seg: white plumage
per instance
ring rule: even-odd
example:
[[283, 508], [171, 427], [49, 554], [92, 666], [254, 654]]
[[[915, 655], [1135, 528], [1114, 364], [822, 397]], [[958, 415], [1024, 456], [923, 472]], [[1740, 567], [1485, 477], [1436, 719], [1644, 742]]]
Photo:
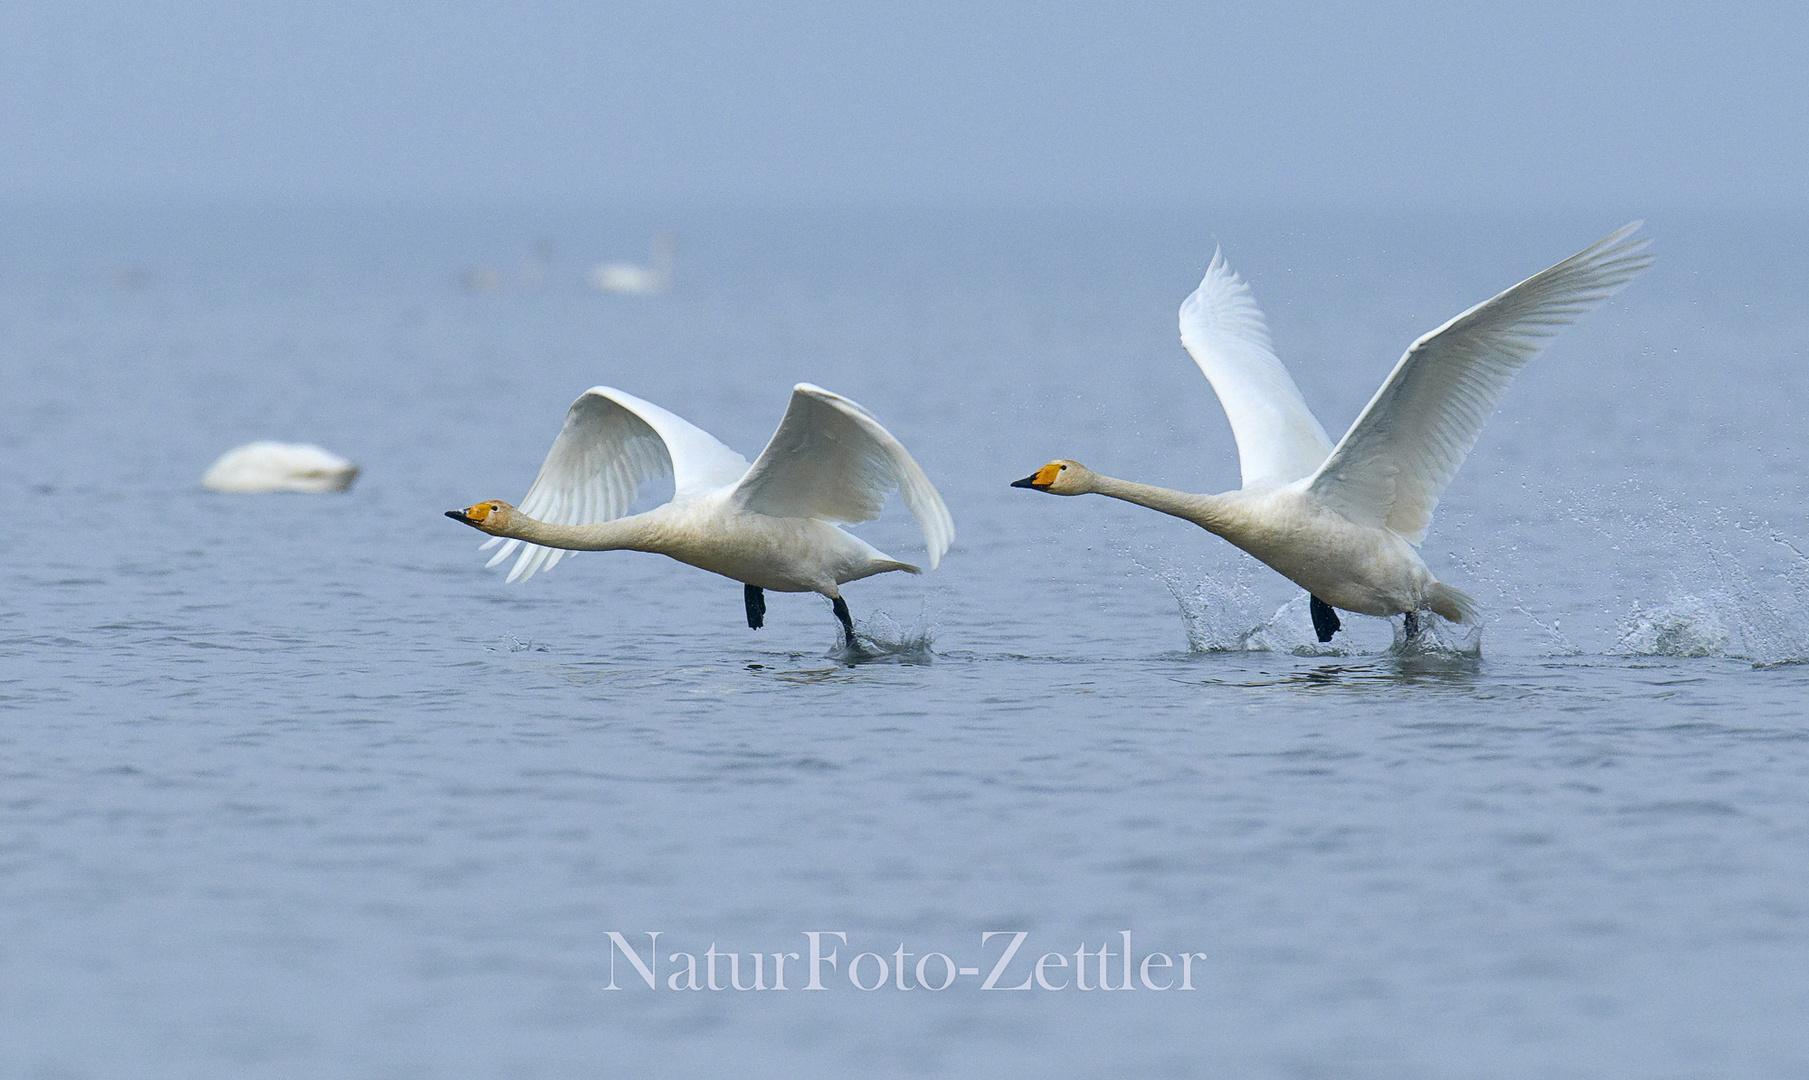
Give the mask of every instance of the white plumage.
[[1514, 376], [1565, 327], [1612, 295], [1652, 262], [1647, 239], [1631, 236], [1642, 224], [1634, 221], [1583, 251], [1468, 310], [1415, 341], [1308, 485], [1312, 495], [1361, 525], [1384, 526], [1417, 544], [1422, 542], [1443, 491], [1472, 448]]
[[1216, 250], [1200, 286], [1181, 305], [1179, 318], [1182, 342], [1214, 388], [1229, 419], [1239, 451], [1242, 483], [1245, 488], [1277, 485], [1296, 480], [1320, 466], [1333, 446], [1274, 350], [1263, 314], [1245, 281], [1228, 267], [1221, 252]]
[[316, 445], [260, 441], [238, 447], [221, 456], [202, 477], [202, 486], [214, 490], [238, 493], [291, 492], [312, 493], [340, 492], [349, 488], [360, 471], [357, 465]]
[[1558, 332], [1627, 283], [1652, 261], [1635, 221], [1573, 256], [1466, 311], [1413, 343], [1341, 441], [1334, 448], [1273, 350], [1264, 319], [1247, 286], [1216, 253], [1201, 284], [1179, 310], [1182, 341], [1215, 389], [1238, 442], [1242, 489], [1220, 495], [1192, 495], [1100, 476], [1072, 461], [1053, 462], [1016, 485], [1062, 494], [1102, 493], [1192, 520], [1246, 550], [1313, 593], [1321, 640], [1328, 640], [1338, 621], [1323, 605], [1382, 616], [1432, 610], [1451, 619], [1473, 619], [1472, 600], [1437, 581], [1414, 550], [1423, 540], [1440, 498], [1512, 379]]
[[[516, 582], [555, 565], [567, 550], [640, 550], [660, 553], [761, 589], [818, 592], [832, 599], [853, 641], [839, 585], [890, 570], [917, 571], [836, 526], [876, 519], [888, 494], [899, 490], [924, 535], [928, 565], [934, 570], [953, 539], [953, 523], [938, 493], [902, 445], [860, 405], [812, 384], [797, 384], [779, 428], [753, 464], [700, 429], [657, 405], [610, 387], [593, 387], [572, 404], [560, 433], [519, 510], [497, 500], [448, 514], [495, 536], [484, 547], [502, 545], [487, 565], [496, 566], [521, 549], [507, 579]], [[643, 514], [627, 513], [644, 481], [672, 475], [673, 499]], [[756, 597], [749, 593], [749, 622], [757, 627]]]

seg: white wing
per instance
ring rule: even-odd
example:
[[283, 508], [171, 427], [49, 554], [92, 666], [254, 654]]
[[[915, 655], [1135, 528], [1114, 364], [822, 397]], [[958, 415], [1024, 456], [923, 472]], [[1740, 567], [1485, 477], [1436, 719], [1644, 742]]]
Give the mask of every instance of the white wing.
[[1243, 488], [1286, 484], [1311, 474], [1325, 461], [1332, 444], [1274, 351], [1264, 318], [1246, 283], [1226, 265], [1221, 252], [1216, 250], [1203, 281], [1181, 306], [1179, 317], [1182, 342], [1214, 388], [1232, 428], [1238, 448]]
[[1360, 524], [1390, 528], [1417, 545], [1423, 539], [1444, 488], [1468, 454], [1513, 377], [1561, 330], [1615, 292], [1653, 260], [1641, 251], [1650, 240], [1631, 236], [1643, 223], [1635, 221], [1574, 256], [1472, 308], [1415, 341], [1307, 487], [1320, 501]]
[[[570, 407], [562, 429], [519, 509], [528, 516], [556, 524], [583, 525], [626, 517], [642, 482], [667, 475], [674, 476], [676, 502], [735, 484], [747, 471], [748, 461], [702, 430], [662, 408], [614, 388], [601, 386], [589, 389]], [[482, 546], [486, 549], [501, 542], [503, 546], [486, 565], [495, 567], [519, 547], [525, 548], [506, 580], [515, 582], [556, 564], [568, 551], [497, 537]]]
[[817, 518], [833, 522], [856, 523], [877, 519], [889, 492], [900, 489], [907, 507], [923, 531], [931, 570], [935, 568], [953, 540], [953, 523], [943, 501], [917, 463], [891, 434], [857, 403], [808, 383], [796, 384], [789, 406], [774, 436], [741, 481], [734, 496], [740, 509], [769, 516]]

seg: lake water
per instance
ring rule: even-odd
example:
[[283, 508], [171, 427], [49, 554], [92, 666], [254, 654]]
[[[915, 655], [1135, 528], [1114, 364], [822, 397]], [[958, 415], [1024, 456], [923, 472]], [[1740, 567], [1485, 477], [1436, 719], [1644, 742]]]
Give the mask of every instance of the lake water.
[[[1488, 609], [1480, 639], [1401, 656], [1387, 622], [1349, 615], [1334, 648], [1313, 645], [1299, 591], [1193, 526], [1108, 499], [1054, 499], [1006, 486], [1053, 456], [1188, 491], [1235, 487], [1237, 457], [1216, 398], [1178, 345], [1174, 315], [1219, 241], [1267, 311], [1279, 348], [1328, 430], [1342, 432], [1413, 336], [1598, 238], [1641, 209], [1488, 218], [1174, 211], [1049, 213], [18, 205], [0, 228], [0, 494], [8, 510], [0, 601], [0, 1075], [12, 1077], [1144, 1076], [1217, 1078], [1800, 1077], [1809, 1074], [1809, 314], [1809, 224], [1798, 218], [1652, 214], [1657, 266], [1566, 334], [1516, 382], [1441, 506], [1424, 555]], [[738, 585], [649, 554], [591, 553], [508, 587], [443, 510], [524, 493], [574, 396], [604, 382], [667, 406], [752, 457], [804, 379], [862, 401], [908, 446], [945, 495], [959, 533], [939, 572], [855, 582], [846, 595], [881, 658], [846, 664], [821, 597], [771, 594], [765, 629], [747, 629]], [[260, 437], [321, 443], [365, 468], [344, 496], [222, 496], [197, 485], [215, 455]], [[582, 284], [592, 261], [639, 258], [663, 228], [681, 242], [674, 289], [649, 299], [598, 294]], [[898, 504], [861, 534], [903, 559], [922, 547]], [[711, 951], [758, 990], [688, 990], [687, 954], [707, 984]]]

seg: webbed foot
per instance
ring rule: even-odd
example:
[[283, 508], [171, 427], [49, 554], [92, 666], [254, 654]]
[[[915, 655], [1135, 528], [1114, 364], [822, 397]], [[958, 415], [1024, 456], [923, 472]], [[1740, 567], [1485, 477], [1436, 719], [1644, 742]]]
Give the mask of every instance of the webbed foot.
[[1328, 643], [1341, 628], [1341, 621], [1333, 608], [1316, 596], [1310, 596], [1309, 608], [1316, 636], [1320, 643]]

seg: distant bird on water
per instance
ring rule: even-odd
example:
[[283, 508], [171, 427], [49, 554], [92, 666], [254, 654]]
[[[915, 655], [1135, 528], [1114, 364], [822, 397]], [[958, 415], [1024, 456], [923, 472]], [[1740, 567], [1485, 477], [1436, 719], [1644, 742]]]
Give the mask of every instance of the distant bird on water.
[[287, 492], [316, 493], [340, 492], [348, 489], [360, 472], [358, 466], [315, 445], [260, 441], [235, 448], [222, 456], [207, 470], [202, 479], [203, 486], [213, 490], [240, 493]]
[[[929, 568], [934, 570], [953, 539], [953, 523], [937, 491], [901, 444], [862, 407], [848, 399], [804, 382], [794, 387], [788, 409], [764, 451], [752, 464], [699, 428], [658, 406], [611, 387], [593, 387], [577, 399], [520, 509], [494, 499], [446, 515], [496, 537], [482, 548], [503, 544], [487, 565], [496, 565], [524, 547], [506, 580], [513, 582], [555, 565], [567, 550], [633, 550], [658, 553], [743, 583], [748, 626], [762, 627], [765, 609], [763, 590], [818, 593], [830, 599], [850, 650], [860, 649], [840, 585], [887, 571], [923, 572], [919, 567], [895, 560], [834, 524], [874, 520], [889, 493], [897, 489], [924, 534]], [[669, 475], [675, 480], [672, 500], [643, 514], [627, 514], [642, 482]]]
[[645, 266], [621, 263], [600, 263], [593, 267], [587, 276], [588, 281], [596, 290], [621, 294], [646, 296], [662, 293], [670, 287], [677, 246], [676, 238], [668, 234], [661, 234], [652, 240], [650, 264]]
[[1408, 638], [1418, 634], [1418, 611], [1429, 610], [1451, 621], [1473, 622], [1477, 613], [1471, 597], [1436, 580], [1417, 552], [1442, 493], [1471, 449], [1514, 375], [1566, 326], [1618, 290], [1652, 262], [1635, 221], [1579, 253], [1468, 310], [1413, 343], [1342, 440], [1334, 448], [1273, 349], [1265, 321], [1247, 286], [1216, 251], [1200, 286], [1179, 309], [1182, 342], [1215, 389], [1233, 430], [1241, 463], [1242, 489], [1218, 495], [1189, 494], [1102, 476], [1071, 460], [1052, 461], [1013, 485], [1061, 495], [1102, 494], [1184, 518], [1226, 539], [1307, 590], [1318, 640], [1329, 641], [1341, 625], [1334, 608], [1383, 617], [1403, 614]]

